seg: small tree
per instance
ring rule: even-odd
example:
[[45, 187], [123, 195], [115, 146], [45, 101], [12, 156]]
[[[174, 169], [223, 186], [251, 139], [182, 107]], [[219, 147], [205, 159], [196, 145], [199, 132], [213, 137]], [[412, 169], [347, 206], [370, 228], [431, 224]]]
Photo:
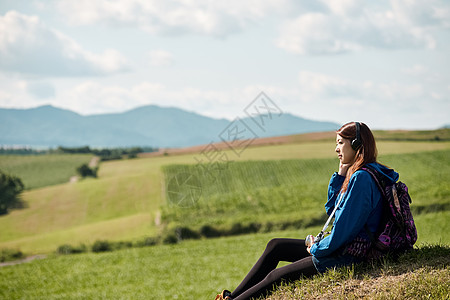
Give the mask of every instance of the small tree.
[[137, 154], [144, 151], [142, 151], [142, 148], [138, 147], [133, 147], [128, 150], [128, 157], [129, 159], [136, 158], [137, 158]]
[[21, 179], [15, 176], [6, 174], [0, 171], [0, 215], [7, 214], [9, 209], [16, 208], [20, 208], [24, 207], [24, 204], [19, 197], [20, 193], [24, 190], [24, 186]]
[[83, 164], [77, 168], [77, 173], [82, 177], [86, 177], [88, 176], [93, 177], [97, 177], [97, 168], [90, 168], [87, 164]]

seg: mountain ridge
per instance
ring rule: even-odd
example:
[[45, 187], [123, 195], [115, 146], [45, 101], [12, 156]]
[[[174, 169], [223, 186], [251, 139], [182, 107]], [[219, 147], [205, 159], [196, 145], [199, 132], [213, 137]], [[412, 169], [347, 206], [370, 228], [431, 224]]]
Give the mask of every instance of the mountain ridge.
[[135, 108], [119, 113], [113, 113], [89, 115], [82, 115], [72, 111], [48, 105], [25, 109], [16, 109], [0, 108], [0, 145], [20, 145], [46, 147], [68, 146], [115, 147], [143, 146], [162, 147], [185, 147], [227, 140], [256, 138], [312, 132], [335, 130], [339, 127], [337, 123], [308, 120], [289, 113], [285, 113], [278, 115], [259, 115], [253, 118], [247, 117], [232, 120], [211, 118], [197, 113], [174, 107], [165, 107], [154, 105], [148, 105]]

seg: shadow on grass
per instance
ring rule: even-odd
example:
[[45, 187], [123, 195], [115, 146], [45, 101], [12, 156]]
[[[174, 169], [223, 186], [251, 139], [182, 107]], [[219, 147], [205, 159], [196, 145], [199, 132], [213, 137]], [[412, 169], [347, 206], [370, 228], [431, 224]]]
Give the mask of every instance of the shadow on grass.
[[442, 269], [448, 267], [450, 264], [450, 246], [437, 244], [432, 245], [424, 244], [416, 248], [401, 255], [396, 257], [392, 256], [388, 256], [380, 261], [362, 264], [355, 266], [355, 275], [358, 276], [368, 276], [367, 275], [375, 277], [385, 275], [399, 275], [413, 271], [419, 268], [426, 267], [437, 269]]
[[276, 290], [268, 299], [274, 300], [287, 299], [355, 299], [359, 298], [370, 299], [411, 299], [416, 298], [447, 299], [448, 293], [448, 281], [450, 277], [449, 267], [450, 263], [450, 245], [433, 245], [423, 244], [418, 247], [397, 257], [386, 257], [380, 261], [367, 263], [330, 270], [323, 274], [316, 275], [312, 278], [304, 278], [291, 283], [285, 283]]

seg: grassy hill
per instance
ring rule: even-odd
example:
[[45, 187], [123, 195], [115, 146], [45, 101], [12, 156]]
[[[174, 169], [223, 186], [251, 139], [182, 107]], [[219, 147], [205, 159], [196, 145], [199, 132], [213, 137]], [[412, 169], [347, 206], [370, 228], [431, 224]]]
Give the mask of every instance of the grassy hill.
[[[73, 184], [67, 183], [30, 190], [23, 193], [22, 197], [29, 205], [28, 209], [12, 211], [8, 216], [0, 217], [0, 226], [2, 230], [0, 237], [0, 248], [18, 248], [28, 253], [50, 252], [63, 243], [91, 243], [98, 239], [119, 240], [131, 240], [158, 234], [161, 228], [154, 223], [159, 220], [161, 205], [165, 204], [165, 179], [161, 167], [167, 165], [195, 165], [200, 160], [206, 160], [203, 152], [189, 154], [164, 156], [122, 161], [114, 161], [102, 163], [98, 173], [99, 178], [83, 180]], [[327, 164], [333, 172], [334, 141], [311, 141], [315, 136], [307, 135], [294, 143], [280, 144], [250, 147], [241, 152], [239, 156], [231, 150], [220, 151], [231, 162], [254, 160], [299, 159], [329, 159]], [[450, 149], [450, 142], [441, 142], [381, 141], [377, 144], [381, 154], [411, 153], [444, 149]], [[327, 181], [330, 172], [322, 167], [323, 182]], [[321, 199], [315, 207], [321, 207]], [[89, 156], [80, 156], [85, 161]], [[41, 177], [32, 173], [33, 178]], [[39, 161], [43, 158], [35, 156]], [[72, 158], [77, 156], [66, 156]]]
[[[238, 155], [230, 150], [220, 151], [229, 158], [228, 169], [212, 179], [196, 161], [206, 159], [205, 152], [106, 162], [101, 164], [98, 178], [28, 190], [22, 196], [29, 205], [27, 209], [12, 211], [9, 215], [0, 217], [0, 248], [18, 248], [27, 253], [49, 253], [49, 258], [25, 264], [0, 268], [0, 278], [8, 278], [0, 283], [0, 298], [78, 299], [113, 298], [135, 299], [139, 298], [166, 299], [189, 297], [195, 299], [208, 299], [223, 288], [233, 289], [248, 271], [263, 250], [268, 240], [275, 237], [301, 238], [320, 231], [327, 181], [338, 165], [332, 141], [311, 141], [250, 147]], [[367, 270], [340, 270], [321, 277], [287, 286], [276, 294], [274, 299], [290, 299], [314, 297], [321, 293], [326, 296], [355, 298], [364, 295], [376, 298], [375, 289], [382, 289], [380, 298], [388, 298], [391, 293], [399, 298], [408, 298], [407, 289], [413, 284], [419, 297], [439, 298], [448, 294], [450, 226], [450, 192], [448, 184], [450, 173], [450, 142], [396, 141], [379, 141], [380, 161], [396, 169], [401, 175], [401, 180], [408, 184], [413, 200], [413, 210], [419, 234], [419, 250], [406, 257], [392, 268], [385, 265]], [[250, 224], [257, 224], [257, 233], [208, 239], [184, 240], [175, 245], [159, 245], [152, 247], [134, 248], [100, 254], [92, 253], [63, 256], [50, 254], [60, 245], [85, 243], [89, 246], [97, 240], [132, 241], [161, 234], [163, 228], [169, 231], [182, 226], [198, 233], [206, 224], [222, 233], [244, 228]], [[201, 196], [191, 205], [183, 205], [168, 196], [170, 181], [179, 173], [195, 174], [202, 187]], [[311, 218], [310, 222], [302, 223], [296, 221]]]
[[[253, 234], [204, 240], [189, 240], [176, 245], [164, 245], [142, 248], [135, 248], [112, 252], [96, 254], [92, 253], [62, 256], [51, 256], [44, 260], [36, 260], [30, 263], [0, 268], [0, 277], [7, 280], [0, 280], [0, 298], [6, 299], [214, 299], [215, 294], [225, 288], [234, 289], [249, 270], [262, 252], [267, 242], [273, 237], [303, 237], [312, 231], [304, 230], [289, 231]], [[332, 271], [323, 276], [318, 276], [311, 280], [303, 280], [281, 288], [271, 299], [349, 299], [360, 298], [391, 299], [446, 299], [449, 292], [450, 272], [450, 248], [446, 246], [431, 246], [421, 245], [419, 249], [401, 258], [399, 262], [378, 266]]]
[[[164, 167], [168, 205], [163, 207], [162, 220], [173, 227], [185, 228], [186, 234], [193, 235], [193, 231], [203, 235], [223, 235], [247, 232], [269, 231], [274, 229], [301, 228], [323, 224], [326, 219], [323, 209], [329, 178], [336, 166], [336, 159], [292, 159], [264, 161], [260, 160], [236, 162], [220, 165], [219, 170], [205, 171], [205, 165], [170, 165]], [[433, 233], [433, 228], [450, 229], [450, 190], [448, 184], [450, 177], [450, 150], [417, 153], [382, 155], [378, 160], [400, 172], [400, 179], [408, 185], [413, 202], [412, 209], [416, 218], [427, 218], [433, 215], [432, 219], [420, 228], [428, 232], [427, 242], [436, 241], [450, 242], [450, 235]], [[179, 174], [188, 174], [195, 179], [194, 186], [202, 192], [197, 195], [190, 195], [191, 185], [185, 191], [183, 185], [169, 186]], [[188, 196], [180, 202], [179, 194]]]
[[0, 170], [1, 170], [19, 177], [25, 185], [25, 189], [29, 190], [68, 182], [71, 176], [77, 175], [76, 172], [76, 168], [83, 164], [89, 163], [93, 156], [88, 154], [70, 154], [62, 155], [54, 154], [48, 155], [0, 155]]
[[[131, 240], [157, 234], [160, 229], [155, 223], [159, 217], [159, 209], [165, 201], [164, 178], [161, 166], [173, 164], [188, 164], [195, 165], [199, 159], [203, 158], [199, 152], [193, 154], [166, 156], [132, 160], [106, 162], [101, 164], [98, 174], [99, 179], [88, 179], [73, 183], [68, 183], [30, 190], [23, 193], [22, 197], [29, 205], [28, 209], [12, 211], [9, 215], [0, 217], [0, 226], [2, 230], [0, 237], [0, 248], [18, 248], [28, 253], [50, 252], [60, 245], [68, 243], [91, 243], [98, 239], [119, 240]], [[331, 173], [334, 169], [332, 163], [334, 155], [334, 142], [304, 142], [295, 144], [273, 145], [247, 148], [238, 156], [231, 150], [223, 151], [231, 161], [287, 159], [306, 159], [329, 158]], [[410, 153], [440, 149], [450, 149], [450, 142], [404, 142], [380, 141], [379, 146], [380, 153]]]
[[291, 285], [283, 286], [270, 297], [271, 300], [292, 299], [394, 299], [448, 299], [450, 291], [450, 247], [439, 245], [423, 245], [410, 253], [403, 255], [397, 260], [388, 259], [380, 264], [369, 264], [350, 267], [330, 271], [323, 276], [316, 276], [310, 280], [300, 280]]

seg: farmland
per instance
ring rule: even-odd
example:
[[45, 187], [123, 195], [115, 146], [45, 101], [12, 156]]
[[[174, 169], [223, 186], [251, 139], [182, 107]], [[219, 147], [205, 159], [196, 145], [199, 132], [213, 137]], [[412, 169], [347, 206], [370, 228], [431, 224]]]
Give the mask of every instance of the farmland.
[[54, 154], [50, 155], [0, 155], [0, 169], [8, 173], [18, 176], [23, 182], [27, 190], [39, 188], [68, 182], [70, 178], [76, 174], [76, 168], [83, 164], [88, 164], [93, 156], [84, 154], [75, 154], [69, 155]]
[[[203, 156], [200, 152], [181, 155], [170, 155], [101, 163], [97, 179], [89, 179], [32, 189], [22, 194], [29, 207], [25, 209], [12, 211], [9, 215], [0, 217], [0, 248], [17, 248], [29, 254], [42, 253], [50, 254], [49, 258], [21, 265], [0, 268], [0, 277], [9, 279], [0, 284], [0, 298], [82, 298], [169, 299], [187, 295], [197, 299], [212, 297], [215, 291], [236, 286], [260, 254], [269, 239], [275, 237], [303, 237], [307, 234], [317, 232], [324, 218], [323, 205], [326, 198], [326, 187], [331, 173], [335, 171], [338, 163], [334, 152], [334, 140], [317, 141], [249, 147], [238, 155], [230, 150], [223, 150], [229, 161], [223, 164], [211, 164], [208, 172], [196, 162]], [[449, 219], [450, 191], [448, 185], [450, 174], [450, 142], [396, 141], [387, 140], [378, 142], [381, 162], [399, 171], [401, 180], [409, 186], [413, 201], [412, 207], [419, 233], [419, 245], [424, 248], [424, 243], [450, 244]], [[114, 241], [136, 241], [144, 237], [160, 235], [178, 228], [187, 228], [203, 237], [198, 240], [184, 240], [175, 245], [160, 245], [142, 248], [134, 248], [99, 254], [91, 253], [63, 256], [51, 254], [62, 244], [90, 244], [99, 239]], [[194, 174], [201, 191], [189, 204], [181, 202], [167, 194], [174, 189], [169, 183], [179, 174]], [[202, 228], [209, 228], [221, 235], [248, 234], [206, 239]], [[440, 253], [449, 253], [444, 246]]]
[[[158, 234], [162, 228], [155, 225], [161, 208], [165, 202], [165, 185], [162, 167], [170, 165], [195, 165], [201, 154], [173, 155], [129, 160], [105, 162], [100, 165], [97, 179], [87, 179], [74, 183], [66, 183], [25, 191], [22, 196], [28, 205], [28, 209], [12, 211], [8, 216], [0, 218], [1, 233], [0, 238], [0, 248], [18, 248], [27, 253], [42, 253], [54, 251], [59, 245], [67, 243], [91, 243], [97, 239], [120, 240], [131, 240]], [[231, 160], [230, 165], [250, 160], [309, 159], [298, 163], [309, 165], [309, 171], [320, 177], [322, 186], [326, 183], [331, 173], [335, 170], [337, 162], [334, 151], [334, 140], [327, 142], [310, 142], [252, 147], [246, 149], [238, 157], [232, 150], [222, 151]], [[378, 146], [381, 154], [385, 155], [405, 152], [412, 153], [450, 148], [450, 142], [403, 142], [381, 141]], [[323, 195], [313, 203], [313, 215], [322, 216]], [[274, 187], [272, 193], [284, 193], [281, 187]], [[412, 174], [402, 173], [402, 176], [414, 176], [415, 171], [409, 170]], [[275, 214], [264, 218], [280, 219]], [[318, 189], [315, 194], [325, 193], [323, 189]], [[233, 218], [226, 218], [226, 222], [231, 223]], [[288, 175], [277, 174], [285, 179]], [[389, 160], [385, 162], [396, 168]], [[298, 186], [299, 192], [306, 193]], [[265, 164], [258, 162], [260, 168]]]
[[[213, 168], [210, 172], [204, 171], [204, 166], [196, 165], [171, 165], [163, 168], [167, 182], [178, 174], [191, 174], [201, 188], [201, 195], [190, 205], [179, 203], [177, 198], [168, 194], [169, 205], [163, 208], [163, 221], [198, 231], [205, 227], [216, 232], [245, 231], [266, 231], [294, 227], [301, 228], [324, 223], [323, 199], [326, 199], [327, 186], [331, 170], [335, 169], [335, 159], [300, 159], [296, 160], [248, 161], [230, 163], [220, 166], [217, 174]], [[417, 216], [424, 213], [447, 212], [450, 208], [450, 189], [448, 185], [450, 170], [450, 151], [425, 152], [410, 154], [401, 154], [384, 155], [380, 157], [380, 162], [393, 167], [401, 173], [401, 180], [410, 185], [410, 194], [414, 200], [413, 210]], [[444, 220], [443, 226], [449, 228], [449, 223]], [[445, 238], [445, 242], [450, 242], [447, 236], [438, 238]]]

